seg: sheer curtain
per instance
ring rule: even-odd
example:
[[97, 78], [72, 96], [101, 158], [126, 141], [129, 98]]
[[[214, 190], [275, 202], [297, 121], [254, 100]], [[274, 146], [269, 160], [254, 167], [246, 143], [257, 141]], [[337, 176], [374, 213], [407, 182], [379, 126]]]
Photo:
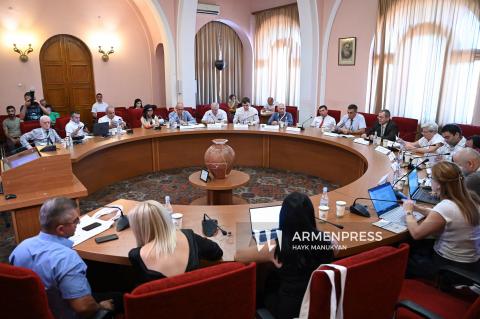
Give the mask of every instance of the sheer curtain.
[[256, 105], [264, 105], [268, 97], [272, 96], [277, 102], [283, 102], [287, 105], [295, 106], [299, 106], [300, 80], [300, 28], [297, 4], [287, 6], [264, 11], [255, 14], [254, 67], [254, 95], [253, 100]]
[[480, 1], [474, 0], [379, 0], [379, 12], [374, 42], [373, 59], [369, 88], [369, 108], [374, 114], [384, 107], [390, 109], [394, 115], [416, 118], [422, 122], [433, 121], [442, 124], [453, 122], [471, 124], [475, 113], [480, 111], [476, 101], [479, 92], [480, 64]]
[[[216, 22], [209, 22], [198, 31], [195, 38], [195, 53], [197, 89], [197, 104], [208, 104], [214, 102], [227, 102], [230, 94], [241, 96], [242, 90], [242, 65], [243, 47], [241, 41], [235, 31], [224, 23]], [[219, 60], [221, 50], [223, 59], [226, 63], [226, 67], [221, 71], [217, 70], [214, 65], [215, 60]]]

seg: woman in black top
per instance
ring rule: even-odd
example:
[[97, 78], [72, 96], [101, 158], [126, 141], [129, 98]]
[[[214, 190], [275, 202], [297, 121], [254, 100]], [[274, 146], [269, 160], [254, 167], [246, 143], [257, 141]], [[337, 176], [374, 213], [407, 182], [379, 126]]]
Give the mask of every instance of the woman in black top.
[[[324, 238], [324, 234], [316, 230], [315, 213], [311, 200], [304, 194], [295, 192], [284, 198], [279, 217], [279, 232], [277, 232], [277, 238], [281, 237], [281, 241], [277, 240], [269, 245], [265, 244], [259, 252], [255, 246], [237, 252], [235, 259], [241, 261], [271, 262], [275, 265], [275, 269], [268, 277], [265, 285], [264, 304], [277, 319], [298, 317], [302, 300], [311, 274], [320, 265], [333, 261], [334, 252], [330, 241]], [[275, 245], [275, 249], [269, 250], [270, 245]]]
[[144, 282], [180, 274], [198, 268], [201, 259], [210, 260], [217, 260], [222, 257], [223, 252], [219, 246], [214, 242], [198, 235], [189, 229], [176, 230], [169, 213], [161, 204], [153, 200], [149, 200], [138, 204], [128, 215], [131, 227], [136, 239], [138, 247], [133, 249], [129, 252], [129, 258], [134, 268], [140, 276], [140, 280]]

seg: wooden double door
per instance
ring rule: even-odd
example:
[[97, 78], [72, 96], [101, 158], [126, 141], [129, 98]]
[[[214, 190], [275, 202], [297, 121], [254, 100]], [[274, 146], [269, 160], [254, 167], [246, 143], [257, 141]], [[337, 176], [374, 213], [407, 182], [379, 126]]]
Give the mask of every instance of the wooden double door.
[[55, 110], [63, 116], [68, 116], [71, 112], [75, 110], [79, 112], [81, 116], [81, 120], [89, 126], [91, 123], [91, 107], [95, 100], [95, 91], [91, 52], [87, 46], [79, 39], [69, 35], [61, 34], [52, 37], [47, 40], [42, 47], [40, 53], [40, 63], [44, 96], [47, 102], [53, 106]]

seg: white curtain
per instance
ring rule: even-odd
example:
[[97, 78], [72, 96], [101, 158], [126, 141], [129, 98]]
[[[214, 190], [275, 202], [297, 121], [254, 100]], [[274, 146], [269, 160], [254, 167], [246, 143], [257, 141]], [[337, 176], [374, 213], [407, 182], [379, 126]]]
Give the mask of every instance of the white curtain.
[[433, 121], [442, 124], [454, 122], [470, 124], [476, 112], [480, 111], [476, 101], [479, 92], [480, 64], [480, 1], [473, 0], [379, 0], [379, 6], [371, 75], [369, 103], [370, 112], [375, 113], [382, 108], [389, 108], [394, 115], [416, 118], [422, 122]]
[[256, 13], [255, 17], [254, 64], [254, 90], [253, 103], [257, 105], [264, 105], [268, 97], [273, 97], [277, 102], [281, 102], [291, 106], [299, 106], [300, 80], [300, 50], [301, 46], [300, 37], [300, 28], [298, 10], [298, 6], [295, 4]]

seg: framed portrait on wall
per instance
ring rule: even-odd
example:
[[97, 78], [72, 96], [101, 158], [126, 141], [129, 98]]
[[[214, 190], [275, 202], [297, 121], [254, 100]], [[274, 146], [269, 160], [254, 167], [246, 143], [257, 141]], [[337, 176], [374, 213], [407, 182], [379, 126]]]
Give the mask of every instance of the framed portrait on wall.
[[349, 37], [347, 38], [339, 38], [338, 57], [338, 65], [355, 65], [356, 47], [356, 37]]

